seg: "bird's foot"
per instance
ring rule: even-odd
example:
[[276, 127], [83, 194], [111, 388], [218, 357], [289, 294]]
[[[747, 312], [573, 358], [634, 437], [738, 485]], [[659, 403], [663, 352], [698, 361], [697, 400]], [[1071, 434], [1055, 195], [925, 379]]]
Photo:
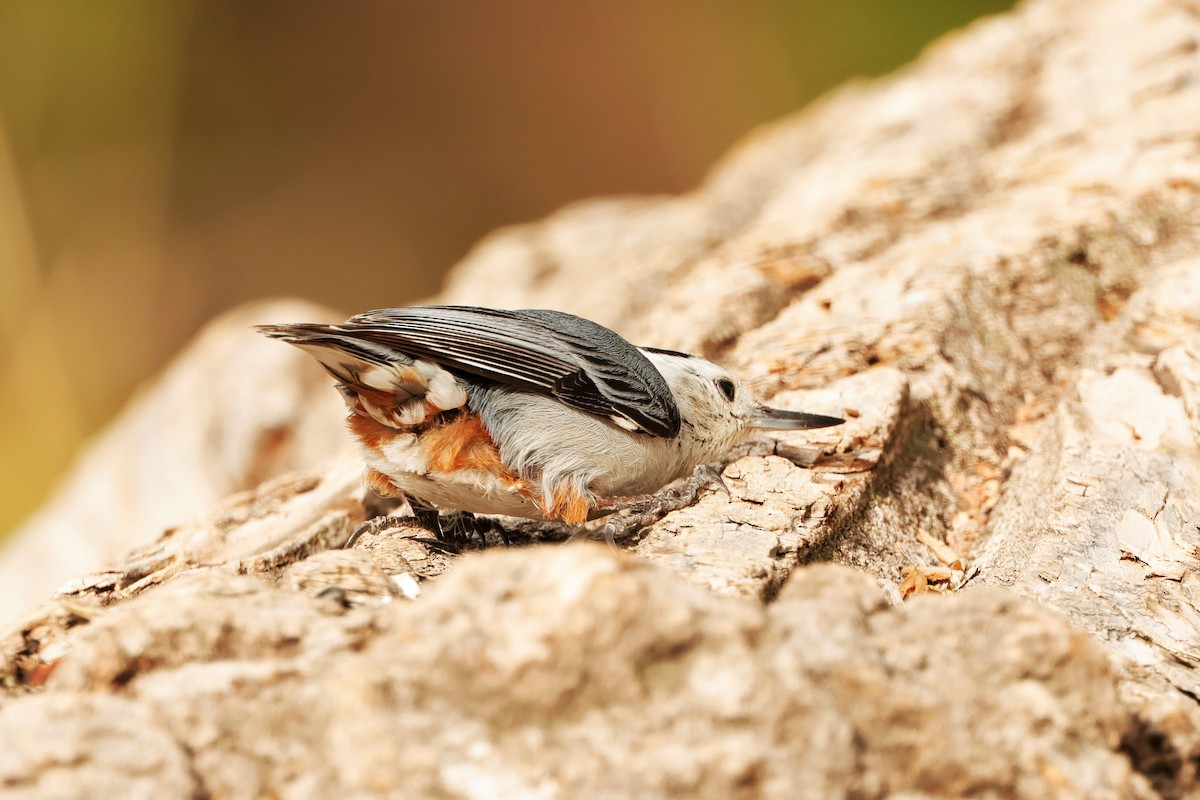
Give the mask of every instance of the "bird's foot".
[[[433, 506], [410, 497], [409, 504], [417, 524], [434, 534], [435, 539], [414, 537], [415, 540], [435, 547], [445, 552], [457, 554], [477, 541], [480, 546], [485, 546], [488, 532], [495, 531], [506, 546], [510, 543], [506, 529], [489, 519], [477, 517], [469, 512], [457, 512], [443, 513]], [[346, 546], [350, 546], [362, 533], [371, 532], [375, 533], [409, 523], [410, 519], [401, 517], [380, 517], [368, 521], [351, 536]]]
[[442, 514], [433, 509], [431, 514], [422, 509], [412, 517], [382, 516], [365, 521], [351, 535], [342, 549], [350, 549], [363, 534], [379, 534], [397, 527], [411, 527], [414, 523], [434, 534], [433, 537], [410, 537], [414, 541], [428, 545], [448, 554], [457, 554], [476, 541], [481, 546], [486, 544], [486, 533], [492, 530], [497, 531], [505, 545], [509, 543], [506, 531], [489, 520], [478, 518], [466, 512]]
[[503, 527], [486, 518], [479, 517], [469, 512], [453, 512], [445, 513], [427, 504], [411, 501], [410, 504], [419, 523], [435, 534], [438, 542], [460, 550], [478, 541], [480, 546], [486, 546], [488, 532], [496, 531], [506, 546], [510, 544], [507, 532]]
[[720, 472], [714, 465], [706, 464], [696, 468], [692, 476], [678, 485], [658, 494], [647, 497], [626, 497], [606, 498], [598, 504], [597, 510], [610, 515], [601, 529], [602, 534], [610, 546], [615, 548], [617, 540], [625, 538], [643, 528], [658, 521], [670, 513], [693, 505], [706, 487], [713, 486], [728, 498], [732, 496]]
[[687, 491], [690, 492], [691, 502], [698, 498], [701, 491], [708, 486], [713, 486], [728, 499], [732, 499], [732, 494], [722, 475], [722, 470], [713, 464], [705, 464], [697, 467], [686, 483]]
[[455, 552], [471, 546], [485, 547], [487, 543], [487, 533], [495, 531], [505, 546], [511, 545], [508, 534], [504, 527], [487, 518], [479, 517], [469, 512], [458, 512], [440, 513], [436, 511], [424, 519], [418, 518], [422, 525], [435, 534], [437, 542], [446, 548], [453, 548]]

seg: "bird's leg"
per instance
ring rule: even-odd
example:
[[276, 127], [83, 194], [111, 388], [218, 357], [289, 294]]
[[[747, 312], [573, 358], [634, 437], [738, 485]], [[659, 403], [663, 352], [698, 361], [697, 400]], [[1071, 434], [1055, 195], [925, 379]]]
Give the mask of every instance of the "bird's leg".
[[611, 546], [615, 546], [615, 541], [661, 519], [671, 512], [694, 505], [704, 487], [713, 485], [728, 498], [732, 496], [719, 471], [713, 464], [697, 466], [692, 476], [678, 486], [658, 494], [649, 496], [604, 498], [596, 505], [597, 516], [612, 514], [601, 530], [605, 539]]
[[376, 516], [368, 520], [352, 533], [343, 549], [349, 549], [365, 533], [379, 533], [393, 528], [411, 524], [413, 520], [421, 527], [433, 533], [435, 538], [414, 537], [414, 540], [430, 545], [449, 553], [457, 554], [477, 537], [486, 546], [486, 533], [495, 530], [506, 545], [510, 544], [506, 529], [491, 520], [479, 518], [468, 512], [442, 513], [435, 507], [416, 498], [408, 497], [408, 501], [413, 517]]
[[493, 530], [497, 531], [506, 546], [510, 543], [506, 530], [489, 519], [480, 518], [469, 512], [442, 513], [432, 505], [410, 498], [409, 503], [419, 524], [434, 533], [439, 543], [458, 550], [468, 545], [477, 537], [481, 545], [486, 545], [486, 534]]
[[446, 541], [446, 536], [442, 524], [441, 515], [437, 508], [413, 497], [409, 497], [409, 505], [414, 517], [419, 525], [433, 533], [439, 541]]
[[411, 524], [414, 519], [418, 525], [434, 533], [437, 540], [421, 540], [427, 543], [435, 543], [440, 546], [447, 544], [437, 509], [410, 496], [408, 502], [413, 515], [411, 518], [386, 515], [389, 509], [381, 508], [379, 503], [372, 503], [368, 510], [376, 510], [379, 514], [366, 521], [353, 532], [342, 549], [350, 549], [363, 534], [370, 533], [375, 534], [394, 528]]
[[508, 531], [503, 525], [491, 519], [472, 516], [473, 521], [477, 531], [486, 544], [486, 534], [490, 531], [496, 532], [505, 546], [511, 546], [511, 542]]

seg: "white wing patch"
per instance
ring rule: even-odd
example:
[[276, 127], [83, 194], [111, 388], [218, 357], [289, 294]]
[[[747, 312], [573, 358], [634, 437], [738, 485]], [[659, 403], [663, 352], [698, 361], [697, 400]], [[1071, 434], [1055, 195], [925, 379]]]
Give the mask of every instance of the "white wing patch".
[[617, 415], [610, 415], [609, 419], [622, 428], [632, 432], [638, 432], [642, 430], [639, 425], [625, 417]]

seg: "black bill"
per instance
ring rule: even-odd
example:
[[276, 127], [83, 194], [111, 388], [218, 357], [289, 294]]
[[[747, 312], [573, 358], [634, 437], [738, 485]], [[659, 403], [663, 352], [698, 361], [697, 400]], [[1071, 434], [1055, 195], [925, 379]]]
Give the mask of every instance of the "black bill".
[[765, 407], [761, 407], [752, 419], [752, 423], [755, 428], [778, 430], [796, 430], [821, 428], [833, 426], [844, 423], [843, 419], [829, 416]]

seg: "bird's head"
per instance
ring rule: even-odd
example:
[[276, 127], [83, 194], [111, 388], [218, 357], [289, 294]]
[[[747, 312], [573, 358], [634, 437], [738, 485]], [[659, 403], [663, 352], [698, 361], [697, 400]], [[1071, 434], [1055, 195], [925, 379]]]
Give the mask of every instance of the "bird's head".
[[678, 405], [683, 424], [682, 436], [690, 436], [707, 447], [710, 443], [716, 457], [760, 429], [781, 430], [797, 430], [827, 427], [844, 423], [843, 419], [823, 415], [772, 408], [758, 401], [742, 382], [725, 368], [704, 358], [679, 352], [642, 348], [643, 352], [664, 377]]

